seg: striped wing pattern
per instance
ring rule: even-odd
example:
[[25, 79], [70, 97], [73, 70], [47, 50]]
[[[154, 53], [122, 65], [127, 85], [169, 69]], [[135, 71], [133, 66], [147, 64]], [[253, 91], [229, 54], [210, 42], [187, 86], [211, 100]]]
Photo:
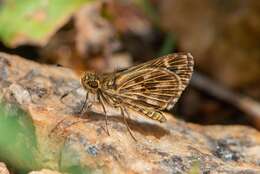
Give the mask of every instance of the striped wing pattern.
[[131, 68], [125, 71], [121, 72], [116, 75], [116, 92], [119, 97], [126, 103], [135, 104], [135, 105], [156, 110], [160, 110], [171, 109], [177, 101], [180, 96], [182, 92], [186, 87], [191, 77], [193, 70], [193, 58], [190, 54], [180, 53], [176, 53], [161, 57], [140, 65]]

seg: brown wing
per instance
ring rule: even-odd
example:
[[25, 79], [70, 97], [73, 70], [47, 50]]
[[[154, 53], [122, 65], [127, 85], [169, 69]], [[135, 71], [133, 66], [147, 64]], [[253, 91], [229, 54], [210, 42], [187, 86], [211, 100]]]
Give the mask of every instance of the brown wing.
[[160, 57], [144, 63], [137, 66], [132, 67], [122, 73], [122, 74], [126, 74], [131, 73], [135, 71], [137, 71], [141, 69], [152, 67], [164, 68], [174, 73], [179, 76], [182, 82], [182, 84], [184, 87], [185, 88], [189, 82], [190, 79], [192, 75], [194, 63], [193, 56], [189, 53], [175, 53]]
[[126, 78], [124, 83], [117, 83], [120, 81], [116, 81], [117, 86], [117, 90], [116, 92], [119, 97], [124, 100], [122, 102], [130, 103], [134, 103], [140, 105], [144, 107], [151, 108], [159, 110], [163, 110], [167, 108], [171, 102], [176, 102], [180, 95], [182, 91], [182, 85], [181, 81], [179, 77], [173, 73], [165, 69], [159, 68], [144, 68], [146, 69], [141, 69], [130, 74]]
[[177, 101], [180, 96], [182, 92], [186, 87], [191, 77], [193, 70], [193, 58], [190, 53], [175, 53], [155, 59], [137, 66], [135, 66], [125, 71], [121, 72], [116, 75], [116, 82], [117, 94], [129, 102], [134, 102], [139, 104], [145, 107], [151, 107], [158, 110], [171, 109]]

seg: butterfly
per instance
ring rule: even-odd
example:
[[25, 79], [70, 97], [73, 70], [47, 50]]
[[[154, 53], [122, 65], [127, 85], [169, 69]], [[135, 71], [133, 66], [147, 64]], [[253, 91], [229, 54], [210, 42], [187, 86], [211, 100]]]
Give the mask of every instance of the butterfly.
[[97, 100], [101, 105], [105, 116], [107, 132], [109, 135], [107, 119], [107, 113], [105, 105], [108, 105], [120, 109], [126, 126], [131, 136], [136, 140], [131, 131], [126, 119], [126, 113], [129, 117], [127, 110], [132, 110], [148, 118], [161, 122], [165, 122], [166, 118], [163, 112], [165, 110], [170, 110], [175, 104], [190, 81], [192, 75], [194, 63], [194, 59], [190, 53], [173, 53], [129, 68], [125, 70], [117, 72], [99, 74], [94, 72], [84, 72], [81, 78], [81, 84], [86, 92], [86, 96], [80, 112], [82, 112], [86, 106], [87, 101], [89, 104], [88, 98], [90, 93], [96, 96]]
[[[105, 104], [109, 105], [116, 108], [119, 108], [122, 114], [125, 123], [131, 135], [132, 134], [125, 118], [125, 113], [127, 113], [127, 109], [132, 110], [148, 118], [161, 122], [165, 122], [166, 118], [164, 115], [163, 110], [170, 110], [178, 100], [181, 94], [188, 84], [193, 72], [194, 60], [190, 53], [173, 53], [129, 68], [123, 71], [110, 73], [99, 74], [92, 72], [85, 72], [81, 78], [81, 84], [87, 93], [81, 111], [82, 112], [88, 100], [88, 94], [91, 93], [95, 95], [101, 105], [106, 118], [106, 129], [107, 127], [107, 114]], [[108, 128], [107, 130], [109, 135]]]

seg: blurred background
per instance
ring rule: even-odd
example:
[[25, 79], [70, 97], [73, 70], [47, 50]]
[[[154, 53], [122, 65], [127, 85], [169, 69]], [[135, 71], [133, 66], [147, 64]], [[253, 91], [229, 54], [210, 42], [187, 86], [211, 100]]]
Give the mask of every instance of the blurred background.
[[195, 59], [195, 72], [191, 82], [172, 112], [175, 116], [190, 122], [208, 125], [217, 124], [233, 125], [240, 124], [251, 126], [260, 129], [260, 17], [260, 0], [203, 0], [199, 2], [192, 0], [79, 0], [72, 1], [64, 0], [53, 0], [49, 1], [43, 0], [29, 0], [25, 1], [13, 0], [1, 0], [0, 5], [0, 51], [19, 55], [38, 62], [67, 67], [72, 69], [79, 74], [84, 71], [91, 70], [99, 72], [112, 71], [124, 68], [150, 60], [159, 56], [175, 52], [191, 52]]

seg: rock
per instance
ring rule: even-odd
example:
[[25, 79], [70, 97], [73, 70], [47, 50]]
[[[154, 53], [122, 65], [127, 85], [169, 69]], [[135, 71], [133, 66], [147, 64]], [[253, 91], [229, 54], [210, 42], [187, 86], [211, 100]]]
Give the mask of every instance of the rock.
[[[31, 150], [37, 167], [31, 166], [30, 171], [45, 168], [65, 172], [88, 173], [120, 173], [151, 174], [185, 173], [195, 171], [199, 168], [200, 173], [260, 173], [260, 133], [253, 128], [242, 126], [203, 126], [192, 124], [176, 119], [168, 113], [166, 123], [156, 123], [131, 112], [131, 119], [127, 119], [137, 142], [130, 136], [121, 115], [109, 115], [108, 120], [109, 136], [105, 130], [105, 119], [104, 115], [91, 112], [87, 112], [83, 115], [77, 114], [83, 103], [85, 92], [80, 86], [79, 79], [73, 72], [65, 68], [60, 67], [43, 65], [12, 55], [0, 53], [0, 67], [5, 69], [4, 73], [0, 73], [0, 86], [2, 99], [10, 112], [17, 105], [27, 113], [21, 117], [26, 117], [31, 120], [36, 141], [35, 150]], [[94, 104], [90, 109], [102, 113], [98, 104]], [[73, 89], [77, 89], [61, 100], [61, 96]], [[19, 121], [20, 126], [27, 127]]]
[[10, 174], [5, 164], [1, 162], [0, 163], [0, 174]]
[[40, 171], [35, 171], [28, 173], [31, 174], [62, 174], [58, 172], [45, 169], [44, 169]]

